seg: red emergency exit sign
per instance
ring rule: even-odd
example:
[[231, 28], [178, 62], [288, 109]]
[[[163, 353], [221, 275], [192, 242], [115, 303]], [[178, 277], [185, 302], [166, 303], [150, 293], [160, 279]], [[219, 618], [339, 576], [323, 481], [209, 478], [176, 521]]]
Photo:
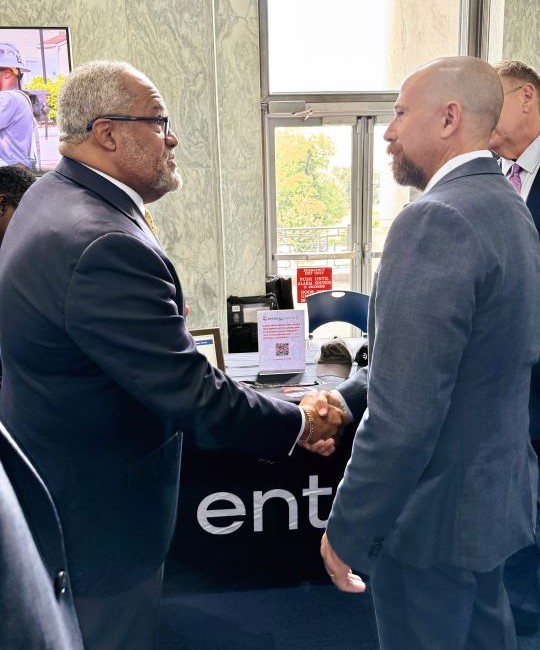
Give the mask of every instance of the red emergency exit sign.
[[332, 289], [332, 267], [322, 267], [310, 268], [302, 267], [297, 269], [297, 303], [305, 303], [308, 295], [318, 292]]

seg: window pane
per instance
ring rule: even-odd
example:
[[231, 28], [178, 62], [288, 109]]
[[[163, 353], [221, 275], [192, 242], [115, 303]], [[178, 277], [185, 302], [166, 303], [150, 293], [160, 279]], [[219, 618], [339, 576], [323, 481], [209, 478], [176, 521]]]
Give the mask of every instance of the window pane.
[[[343, 125], [275, 127], [275, 135], [277, 253], [290, 255], [308, 253], [343, 253], [352, 249], [351, 221], [351, 188], [352, 127]], [[332, 289], [351, 289], [351, 257], [347, 259], [319, 259], [315, 260], [295, 259], [278, 260], [277, 274], [292, 277], [295, 307], [306, 310], [306, 303], [297, 303], [297, 268], [302, 267], [330, 267], [332, 271]], [[347, 325], [334, 327], [335, 332], [342, 336], [350, 336], [352, 329]], [[317, 334], [323, 337], [327, 335], [325, 327], [321, 327]]]
[[[275, 129], [275, 142], [277, 253], [287, 254], [318, 253], [339, 253], [352, 250], [351, 229], [351, 182], [352, 128], [348, 126], [307, 126], [303, 127], [279, 127]], [[296, 267], [303, 266], [333, 267], [333, 288], [351, 289], [351, 259], [326, 259], [317, 261], [279, 260], [278, 273], [293, 277], [296, 285]]]
[[418, 66], [438, 56], [459, 54], [460, 0], [378, 0], [268, 0], [269, 82], [271, 93], [380, 91], [397, 90], [405, 77]]
[[383, 137], [387, 124], [376, 124], [374, 132], [373, 185], [372, 218], [372, 253], [371, 270], [372, 278], [378, 266], [387, 234], [394, 219], [404, 206], [418, 196], [419, 192], [413, 188], [398, 185], [394, 180], [391, 167], [391, 158], [387, 151], [388, 144]]
[[504, 36], [504, 17], [505, 5], [504, 0], [491, 0], [490, 4], [489, 19], [488, 44], [488, 62], [495, 63], [505, 58], [503, 54]]

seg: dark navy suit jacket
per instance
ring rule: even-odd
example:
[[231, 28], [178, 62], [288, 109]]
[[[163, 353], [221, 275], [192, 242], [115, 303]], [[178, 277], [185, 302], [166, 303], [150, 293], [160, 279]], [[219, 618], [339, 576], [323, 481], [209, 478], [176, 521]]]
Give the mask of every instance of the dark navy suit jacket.
[[0, 422], [0, 647], [4, 650], [82, 650], [82, 642], [72, 597], [62, 530], [54, 503], [42, 480]]
[[213, 368], [197, 350], [183, 317], [183, 294], [175, 269], [153, 236], [141, 227], [138, 212], [130, 198], [115, 185], [77, 162], [64, 157], [55, 171], [43, 175], [25, 194], [3, 242], [0, 257], [0, 331], [4, 375], [0, 399], [0, 412], [14, 436], [35, 463], [56, 500], [64, 530], [75, 596], [118, 593], [157, 571], [165, 558], [174, 528], [179, 481], [181, 433], [195, 437], [199, 445], [209, 449], [236, 449], [267, 458], [286, 456], [301, 429], [301, 413], [296, 405], [261, 397]]
[[[531, 384], [530, 403], [529, 407], [530, 415], [530, 431], [531, 437], [535, 442], [535, 446], [540, 443], [540, 363], [537, 363], [532, 370]], [[538, 232], [540, 233], [540, 173], [537, 173], [527, 199], [526, 203], [531, 213]], [[538, 453], [540, 448], [536, 447]]]

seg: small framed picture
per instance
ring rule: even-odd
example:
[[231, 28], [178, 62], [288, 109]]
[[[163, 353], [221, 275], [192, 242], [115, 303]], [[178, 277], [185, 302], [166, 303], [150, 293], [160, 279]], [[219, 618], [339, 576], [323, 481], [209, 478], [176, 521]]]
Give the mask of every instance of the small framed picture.
[[194, 329], [189, 331], [194, 339], [197, 346], [198, 351], [206, 357], [211, 365], [225, 372], [225, 365], [220, 330], [219, 328], [208, 328], [204, 329]]

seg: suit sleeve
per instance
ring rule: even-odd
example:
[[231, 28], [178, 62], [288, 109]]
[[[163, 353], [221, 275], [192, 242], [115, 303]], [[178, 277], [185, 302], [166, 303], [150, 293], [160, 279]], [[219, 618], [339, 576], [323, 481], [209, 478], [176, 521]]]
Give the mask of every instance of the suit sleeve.
[[352, 422], [357, 425], [361, 419], [367, 405], [367, 391], [369, 372], [368, 365], [357, 370], [357, 372], [336, 388], [345, 402], [352, 416]]
[[[361, 571], [370, 572], [376, 557], [430, 460], [448, 410], [462, 355], [471, 333], [476, 299], [477, 283], [481, 282], [484, 254], [471, 228], [453, 208], [433, 201], [412, 203], [400, 214], [390, 229], [376, 279], [374, 309], [375, 329], [372, 342], [367, 407], [355, 437], [351, 456], [331, 510], [327, 529], [330, 542], [342, 560]], [[354, 382], [349, 381], [344, 390], [346, 400], [354, 398]]]
[[198, 352], [178, 307], [184, 301], [177, 291], [171, 272], [160, 255], [137, 237], [123, 233], [109, 233], [94, 241], [83, 253], [74, 269], [65, 300], [66, 329], [77, 345], [109, 376], [129, 393], [166, 422], [171, 422], [176, 428], [197, 436], [199, 444], [207, 448], [230, 448], [270, 458], [287, 454], [297, 437], [301, 424], [301, 413], [297, 406], [280, 400], [265, 398], [235, 382], [208, 363], [205, 357]]

